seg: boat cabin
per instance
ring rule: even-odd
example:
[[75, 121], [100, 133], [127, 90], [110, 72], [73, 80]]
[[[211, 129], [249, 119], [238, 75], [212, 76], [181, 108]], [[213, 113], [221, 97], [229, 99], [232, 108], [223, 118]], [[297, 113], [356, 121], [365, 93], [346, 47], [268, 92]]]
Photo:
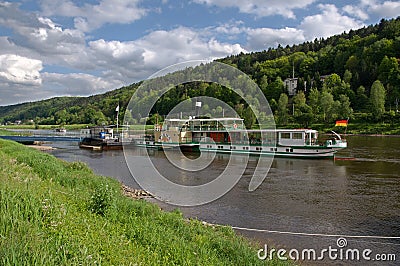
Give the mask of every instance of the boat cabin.
[[277, 133], [278, 145], [287, 146], [307, 146], [314, 145], [317, 143], [318, 133], [316, 130], [308, 129], [277, 129], [276, 131]]
[[230, 141], [228, 137], [230, 131], [239, 130], [245, 130], [243, 119], [239, 118], [192, 118], [188, 119], [166, 119], [161, 127], [156, 125], [154, 134], [155, 140], [159, 142], [182, 143], [200, 142], [207, 138], [207, 137], [212, 139], [216, 142]]
[[87, 129], [82, 129], [80, 133], [81, 134], [81, 138], [103, 139], [113, 139], [114, 137], [113, 128], [104, 126], [94, 126], [96, 127], [85, 128]]
[[203, 142], [227, 143], [243, 144], [248, 143], [251, 145], [270, 145], [293, 146], [308, 146], [317, 144], [318, 131], [310, 129], [270, 129], [246, 130], [242, 118], [209, 118], [199, 119], [195, 119], [167, 119], [162, 126], [155, 126], [155, 140], [159, 142], [180, 143], [198, 143]]

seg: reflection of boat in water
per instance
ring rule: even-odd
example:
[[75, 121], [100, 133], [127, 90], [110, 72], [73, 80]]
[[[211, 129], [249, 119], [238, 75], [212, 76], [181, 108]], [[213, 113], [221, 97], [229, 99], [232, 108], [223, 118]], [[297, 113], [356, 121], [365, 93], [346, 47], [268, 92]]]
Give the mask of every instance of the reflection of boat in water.
[[109, 126], [110, 127], [104, 126], [97, 126], [81, 130], [81, 140], [79, 143], [79, 148], [84, 148], [96, 150], [121, 150], [123, 146], [121, 141], [119, 137], [114, 137], [113, 127]]
[[251, 154], [284, 157], [299, 158], [331, 158], [339, 150], [347, 147], [347, 142], [338, 134], [334, 132], [332, 138], [323, 142], [319, 142], [318, 137], [318, 131], [311, 129], [268, 129], [246, 130], [242, 118], [202, 118], [180, 119], [166, 119], [162, 126], [156, 125], [154, 132], [154, 139], [138, 139], [134, 140], [135, 145], [153, 148], [174, 148], [178, 147], [183, 150], [204, 151], [237, 154]]

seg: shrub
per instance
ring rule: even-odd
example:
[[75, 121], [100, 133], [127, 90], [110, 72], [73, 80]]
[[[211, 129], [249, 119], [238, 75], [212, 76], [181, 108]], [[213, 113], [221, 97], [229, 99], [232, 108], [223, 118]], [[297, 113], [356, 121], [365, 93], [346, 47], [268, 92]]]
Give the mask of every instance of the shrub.
[[108, 184], [101, 183], [101, 184], [96, 187], [94, 191], [94, 193], [91, 197], [88, 205], [88, 209], [93, 213], [103, 216], [105, 215], [109, 207], [111, 206], [112, 202], [112, 191]]

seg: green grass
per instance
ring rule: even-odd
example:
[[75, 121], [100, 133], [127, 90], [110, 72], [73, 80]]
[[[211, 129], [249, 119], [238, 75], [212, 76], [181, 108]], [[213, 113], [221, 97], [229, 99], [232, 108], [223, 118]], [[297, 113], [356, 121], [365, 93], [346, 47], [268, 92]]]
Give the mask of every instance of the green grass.
[[275, 265], [286, 265], [287, 263], [276, 261], [259, 261], [257, 257], [257, 247], [252, 246], [247, 240], [237, 235], [231, 228], [219, 226], [215, 227], [204, 226], [199, 220], [184, 220], [180, 211], [168, 212], [161, 211], [158, 207], [143, 200], [134, 200], [123, 195], [120, 185], [116, 180], [95, 175], [85, 164], [78, 162], [70, 163], [62, 161], [49, 154], [43, 153], [13, 142], [0, 139], [0, 265], [177, 265], [264, 265], [268, 263]]
[[[347, 128], [343, 127], [337, 127], [332, 124], [328, 125], [324, 124], [313, 124], [308, 127], [317, 130], [321, 133], [330, 133], [332, 130], [338, 133], [343, 134], [346, 132], [348, 134], [373, 135], [400, 135], [400, 124], [396, 123], [391, 124], [387, 123], [366, 123], [352, 122], [350, 121]], [[278, 125], [277, 128], [304, 128], [298, 124], [290, 124], [284, 126]]]
[[12, 132], [4, 129], [0, 129], [0, 135], [2, 136], [6, 136], [11, 135], [14, 133]]
[[[60, 128], [60, 125], [38, 125], [38, 128], [35, 128], [35, 125], [23, 124], [21, 125], [10, 125], [2, 126], [6, 129], [24, 129], [28, 130], [39, 129], [45, 129], [52, 130], [50, 129]], [[88, 124], [70, 124], [72, 125], [67, 125], [61, 126], [64, 128], [68, 130], [74, 130], [86, 128], [92, 126]], [[143, 125], [130, 125], [130, 129], [135, 130], [142, 129]], [[148, 129], [152, 129], [155, 127], [152, 125], [146, 125], [145, 128]]]
[[[12, 129], [27, 129], [25, 130], [33, 129], [51, 129], [60, 128], [61, 126], [59, 125], [39, 125], [37, 126], [39, 127], [35, 128], [35, 125], [31, 124], [24, 124], [20, 125], [8, 125], [4, 126], [5, 128]], [[85, 128], [91, 125], [85, 124], [72, 124], [70, 125], [66, 125], [62, 126], [68, 130], [73, 130]]]
[[349, 124], [347, 131], [347, 133], [352, 134], [373, 134], [384, 135], [400, 135], [400, 124], [377, 123], [376, 124], [358, 123], [356, 124]]

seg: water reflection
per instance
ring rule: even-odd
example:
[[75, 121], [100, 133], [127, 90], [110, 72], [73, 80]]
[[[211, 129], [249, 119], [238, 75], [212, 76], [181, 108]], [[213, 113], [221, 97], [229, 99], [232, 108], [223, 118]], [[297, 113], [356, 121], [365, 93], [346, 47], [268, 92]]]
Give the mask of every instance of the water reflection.
[[[275, 158], [267, 177], [258, 189], [252, 192], [247, 189], [257, 163], [257, 157], [250, 156], [245, 172], [235, 187], [221, 198], [211, 203], [197, 207], [185, 207], [181, 208], [185, 215], [198, 218], [213, 223], [234, 225], [240, 227], [263, 229], [290, 232], [347, 235], [399, 236], [400, 228], [400, 150], [400, 138], [362, 137], [354, 137], [348, 136], [349, 148], [340, 152], [339, 157], [347, 160], [307, 160]], [[77, 146], [60, 144], [60, 149], [53, 151], [54, 155], [66, 160], [78, 160], [86, 162], [99, 174], [112, 176], [132, 187], [137, 187], [127, 168], [122, 152], [118, 151], [98, 152], [79, 150]], [[133, 149], [132, 156], [143, 156], [148, 153], [157, 169], [167, 175], [170, 180], [181, 184], [194, 185], [206, 183], [223, 171], [229, 158], [228, 154], [217, 154], [209, 168], [198, 172], [183, 172], [169, 163], [163, 153], [155, 150]], [[244, 234], [255, 238], [262, 242], [270, 240], [277, 245], [281, 245], [289, 248], [326, 247], [335, 243], [335, 237], [307, 236], [262, 232], [240, 231]], [[394, 252], [399, 256], [400, 240], [372, 239], [347, 239], [351, 247], [368, 247], [380, 252]], [[235, 163], [239, 169], [244, 162], [238, 156]], [[176, 207], [158, 202], [164, 209], [173, 209]]]

